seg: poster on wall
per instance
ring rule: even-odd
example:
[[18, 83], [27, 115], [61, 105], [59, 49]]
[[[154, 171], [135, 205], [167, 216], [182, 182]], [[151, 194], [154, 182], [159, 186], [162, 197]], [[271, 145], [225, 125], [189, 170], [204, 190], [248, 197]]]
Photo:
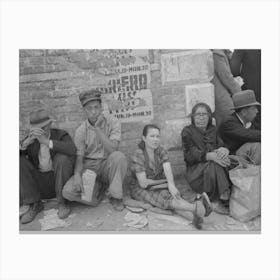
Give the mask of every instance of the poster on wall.
[[[104, 105], [104, 112], [114, 116], [120, 120], [120, 122], [129, 122], [148, 121], [153, 118], [153, 109], [152, 94], [149, 88], [151, 79], [150, 70], [150, 64], [148, 58], [148, 50], [127, 50], [126, 53], [122, 54], [118, 67], [101, 67], [98, 71], [106, 76], [106, 85], [98, 88], [102, 93], [102, 97]], [[112, 52], [125, 51], [123, 50], [110, 50]]]

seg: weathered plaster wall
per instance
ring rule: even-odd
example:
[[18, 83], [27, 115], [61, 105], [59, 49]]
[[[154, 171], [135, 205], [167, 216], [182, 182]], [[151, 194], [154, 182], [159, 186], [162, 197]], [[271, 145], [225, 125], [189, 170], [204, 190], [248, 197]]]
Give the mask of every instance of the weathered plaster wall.
[[[199, 101], [206, 101], [214, 110], [214, 89], [210, 81], [213, 76], [213, 62], [210, 50], [61, 50], [20, 50], [19, 54], [20, 74], [19, 94], [20, 102], [20, 136], [24, 135], [28, 125], [28, 117], [31, 110], [38, 107], [46, 107], [55, 119], [54, 126], [67, 130], [73, 136], [75, 130], [84, 119], [84, 115], [78, 97], [79, 93], [86, 89], [94, 87], [104, 87], [108, 81], [108, 77], [118, 77], [119, 73], [113, 73], [111, 70], [121, 66], [125, 67], [136, 62], [149, 64], [149, 79], [148, 88], [151, 92], [153, 114], [151, 118], [147, 118], [143, 121], [136, 120], [122, 123], [122, 140], [120, 148], [128, 157], [133, 153], [140, 138], [144, 124], [150, 122], [158, 124], [162, 130], [162, 143], [169, 149], [171, 161], [175, 175], [183, 173], [185, 169], [181, 147], [180, 133], [183, 127], [190, 122], [188, 116], [193, 105]], [[109, 95], [104, 92], [103, 96], [105, 101]]]

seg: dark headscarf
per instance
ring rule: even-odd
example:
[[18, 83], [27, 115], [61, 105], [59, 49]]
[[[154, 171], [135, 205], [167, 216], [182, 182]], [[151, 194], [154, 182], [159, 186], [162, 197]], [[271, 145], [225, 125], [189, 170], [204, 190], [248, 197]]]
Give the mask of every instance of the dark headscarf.
[[[192, 110], [191, 116], [191, 120], [192, 124], [189, 127], [190, 130], [193, 136], [194, 141], [200, 149], [205, 150], [208, 152], [213, 150], [217, 148], [218, 143], [217, 142], [217, 129], [212, 123], [212, 113], [211, 109], [206, 103], [200, 102], [195, 105]], [[206, 130], [203, 130], [195, 126], [194, 119], [194, 115], [196, 112], [198, 107], [202, 107], [205, 108], [208, 114], [209, 118], [208, 124], [207, 125]]]

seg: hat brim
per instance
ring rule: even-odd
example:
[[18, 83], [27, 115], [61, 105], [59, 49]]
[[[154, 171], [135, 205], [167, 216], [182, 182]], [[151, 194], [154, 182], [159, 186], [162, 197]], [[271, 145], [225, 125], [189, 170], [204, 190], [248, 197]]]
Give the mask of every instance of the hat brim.
[[82, 104], [83, 107], [88, 103], [92, 101], [100, 101], [101, 103], [101, 98], [93, 97], [91, 98], [90, 98], [84, 102]]
[[30, 124], [30, 127], [35, 128], [41, 128], [49, 124], [50, 123], [51, 123], [55, 120], [53, 119], [49, 119], [45, 121], [37, 124]]
[[234, 110], [243, 108], [247, 107], [256, 106], [256, 105], [260, 106], [262, 105], [258, 102], [253, 102], [255, 103], [252, 103], [240, 106], [234, 107], [233, 108]]

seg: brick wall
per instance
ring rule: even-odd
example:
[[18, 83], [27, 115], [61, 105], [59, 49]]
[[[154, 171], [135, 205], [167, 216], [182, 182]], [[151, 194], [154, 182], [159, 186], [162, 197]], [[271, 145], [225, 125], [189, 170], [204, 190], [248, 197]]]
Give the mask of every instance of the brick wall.
[[[24, 135], [28, 126], [29, 113], [33, 108], [43, 107], [47, 109], [55, 119], [54, 126], [66, 130], [73, 136], [75, 130], [84, 119], [84, 115], [78, 97], [79, 93], [85, 89], [104, 85], [106, 77], [101, 75], [99, 70], [106, 64], [110, 66], [111, 60], [107, 57], [107, 52], [95, 50], [58, 50], [19, 50], [20, 78], [19, 90], [20, 104], [20, 138]], [[161, 127], [163, 145], [169, 149], [171, 161], [175, 175], [182, 174], [185, 169], [181, 147], [180, 133], [183, 127], [190, 122], [188, 115], [192, 106], [198, 101], [202, 100], [206, 102], [214, 109], [214, 95], [213, 86], [209, 82], [213, 76], [213, 64], [212, 55], [209, 50], [148, 50], [148, 56], [151, 72], [151, 81], [149, 87], [152, 93], [154, 118], [150, 121], [157, 124]], [[119, 148], [129, 157], [133, 152], [140, 139], [144, 122], [138, 122], [122, 123], [122, 141]]]

